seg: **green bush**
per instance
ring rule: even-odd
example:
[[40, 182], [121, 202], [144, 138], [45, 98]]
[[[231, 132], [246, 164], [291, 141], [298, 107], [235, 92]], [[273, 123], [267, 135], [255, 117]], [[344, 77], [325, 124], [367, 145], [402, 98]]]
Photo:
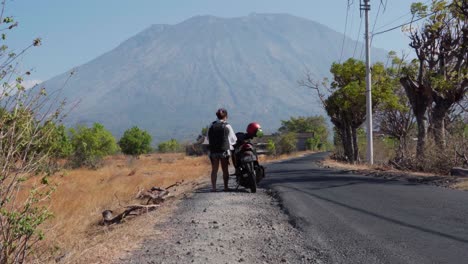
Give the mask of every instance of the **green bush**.
[[152, 137], [147, 131], [139, 129], [139, 128], [135, 126], [125, 131], [122, 137], [118, 143], [121, 149], [124, 154], [138, 157], [139, 155], [149, 153], [151, 150], [151, 145]]
[[279, 129], [280, 134], [281, 133], [293, 132], [298, 133], [312, 133], [312, 138], [306, 140], [306, 148], [309, 150], [325, 150], [329, 144], [328, 140], [329, 134], [329, 130], [325, 118], [322, 116], [310, 116], [308, 117], [292, 117], [288, 120], [282, 120], [282, 125]]
[[165, 153], [174, 152], [180, 152], [182, 149], [182, 147], [177, 140], [173, 139], [166, 141], [159, 144], [158, 147], [159, 152]]
[[292, 132], [287, 132], [289, 133], [282, 134], [279, 138], [278, 144], [279, 152], [279, 153], [284, 154], [282, 153], [288, 154], [293, 152], [297, 150], [297, 137], [296, 133]]
[[73, 152], [73, 147], [71, 141], [69, 137], [66, 129], [64, 125], [59, 125], [61, 126], [55, 127], [55, 128], [51, 134], [51, 142], [50, 140], [51, 148], [51, 156], [54, 158], [67, 158], [71, 156]]
[[306, 143], [306, 149], [314, 151], [321, 150], [323, 146], [323, 145], [319, 138], [313, 137], [312, 138], [308, 138], [305, 143]]
[[270, 138], [267, 142], [266, 149], [268, 153], [268, 154], [272, 155], [276, 155], [276, 146], [275, 142], [271, 139]]
[[80, 166], [97, 167], [102, 158], [108, 155], [114, 154], [118, 149], [115, 139], [109, 131], [105, 129], [103, 125], [95, 122], [92, 127], [89, 128], [85, 126], [78, 126], [77, 129], [71, 129], [71, 141], [73, 148], [73, 158], [72, 160], [75, 166]]

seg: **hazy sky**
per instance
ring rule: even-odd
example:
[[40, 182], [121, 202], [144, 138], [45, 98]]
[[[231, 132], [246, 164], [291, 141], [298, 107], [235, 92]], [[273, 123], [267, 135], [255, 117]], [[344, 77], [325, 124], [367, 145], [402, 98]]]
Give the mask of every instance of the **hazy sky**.
[[[18, 50], [27, 45], [36, 37], [42, 37], [43, 45], [28, 52], [21, 62], [24, 69], [35, 68], [31, 80], [45, 80], [84, 63], [113, 48], [122, 42], [153, 24], [175, 24], [196, 15], [213, 15], [223, 17], [245, 16], [253, 12], [260, 13], [287, 13], [317, 21], [339, 32], [344, 33], [346, 13], [348, 1], [343, 0], [180, 0], [17, 0], [7, 0], [6, 14], [13, 16], [20, 23], [18, 28], [9, 33], [8, 45]], [[371, 28], [376, 21], [376, 32], [410, 21], [409, 7], [413, 0], [382, 0], [388, 4], [384, 13], [382, 6], [377, 20], [375, 20], [380, 1], [371, 0]], [[373, 46], [395, 51], [409, 50], [407, 37], [399, 29], [375, 37]], [[360, 21], [359, 0], [350, 1], [347, 35], [353, 39], [357, 39]], [[363, 24], [359, 38], [363, 38], [364, 26]]]

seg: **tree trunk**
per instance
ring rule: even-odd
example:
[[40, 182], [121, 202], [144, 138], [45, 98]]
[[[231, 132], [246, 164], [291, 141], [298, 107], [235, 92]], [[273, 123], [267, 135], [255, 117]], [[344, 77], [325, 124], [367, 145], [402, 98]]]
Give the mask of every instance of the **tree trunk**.
[[346, 158], [350, 163], [354, 163], [354, 152], [352, 136], [351, 129], [346, 123], [345, 125], [342, 129], [342, 142], [344, 151]]
[[431, 131], [434, 137], [435, 142], [437, 146], [440, 150], [444, 150], [446, 146], [445, 133], [445, 125], [444, 116], [441, 116], [440, 113], [435, 114], [433, 110], [432, 119], [432, 129]]
[[400, 82], [404, 88], [409, 100], [418, 125], [418, 132], [417, 155], [418, 160], [424, 157], [426, 138], [427, 138], [427, 114], [428, 110], [432, 103], [432, 95], [430, 87], [427, 87], [422, 84], [415, 82], [408, 77], [404, 77], [400, 79]]
[[435, 100], [435, 104], [431, 112], [432, 122], [432, 133], [437, 146], [440, 150], [444, 150], [446, 146], [445, 122], [445, 119], [448, 114], [451, 104], [445, 100], [441, 98]]
[[407, 138], [406, 134], [404, 135], [400, 135], [399, 140], [399, 144], [397, 152], [397, 158], [399, 158], [404, 159], [408, 150], [407, 147]]
[[358, 141], [357, 128], [353, 127], [352, 130], [353, 148], [353, 153], [354, 161], [359, 161], [359, 152]]
[[417, 153], [417, 158], [421, 160], [424, 156], [425, 152], [425, 147], [427, 138], [427, 134], [428, 124], [426, 115], [425, 114], [423, 115], [416, 115], [416, 119], [418, 128], [418, 132]]

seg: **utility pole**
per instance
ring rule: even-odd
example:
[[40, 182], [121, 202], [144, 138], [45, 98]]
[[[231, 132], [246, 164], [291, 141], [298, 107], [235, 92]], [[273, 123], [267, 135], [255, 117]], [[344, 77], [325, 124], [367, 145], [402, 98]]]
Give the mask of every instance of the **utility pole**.
[[367, 121], [366, 119], [367, 129], [367, 160], [368, 164], [373, 165], [373, 134], [372, 111], [372, 103], [371, 80], [370, 57], [370, 45], [369, 26], [369, 22], [370, 0], [363, 0], [364, 4], [360, 4], [361, 11], [365, 11], [365, 34], [366, 56], [366, 115]]

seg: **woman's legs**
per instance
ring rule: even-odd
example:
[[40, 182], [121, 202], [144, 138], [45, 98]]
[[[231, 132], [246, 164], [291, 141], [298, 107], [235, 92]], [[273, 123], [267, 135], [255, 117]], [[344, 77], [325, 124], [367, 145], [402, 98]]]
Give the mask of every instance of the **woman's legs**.
[[219, 167], [219, 163], [220, 159], [218, 158], [210, 158], [212, 167], [211, 178], [212, 187], [212, 191], [216, 191], [216, 187], [217, 175]]
[[220, 159], [221, 163], [222, 171], [223, 171], [224, 189], [226, 192], [228, 189], [229, 173], [228, 169], [229, 161], [229, 156], [228, 158], [224, 158]]

